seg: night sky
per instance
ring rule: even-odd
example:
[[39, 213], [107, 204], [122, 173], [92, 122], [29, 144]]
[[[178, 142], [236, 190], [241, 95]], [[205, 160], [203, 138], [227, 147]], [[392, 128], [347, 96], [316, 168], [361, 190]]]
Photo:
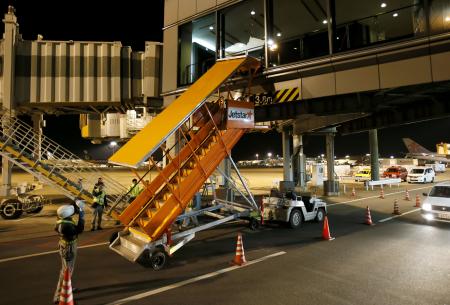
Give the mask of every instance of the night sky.
[[[140, 1], [134, 0], [123, 1], [120, 5], [110, 1], [87, 1], [83, 0], [73, 1], [51, 1], [47, 0], [33, 1], [2, 1], [0, 3], [0, 11], [3, 15], [6, 11], [9, 4], [15, 6], [21, 33], [26, 40], [34, 40], [39, 33], [49, 40], [70, 40], [121, 41], [123, 45], [129, 45], [134, 50], [143, 50], [145, 41], [162, 41], [163, 13], [163, 0]], [[450, 142], [450, 118], [419, 123], [393, 128], [379, 130], [378, 134], [380, 155], [385, 156], [402, 156], [406, 150], [401, 140], [402, 137], [410, 137], [429, 149], [435, 151], [435, 144], [441, 142]], [[111, 151], [107, 145], [93, 145], [81, 138], [78, 122], [78, 116], [44, 116], [47, 124], [43, 133], [79, 155], [86, 148], [94, 158], [103, 159], [110, 155]], [[282, 151], [281, 142], [281, 136], [275, 132], [269, 132], [264, 134], [258, 133], [248, 134], [238, 143], [233, 152], [237, 160], [253, 158], [257, 152], [261, 157], [269, 152], [281, 155]], [[337, 158], [347, 155], [365, 154], [369, 152], [369, 144], [367, 131], [359, 134], [344, 136], [337, 135], [335, 149]], [[325, 152], [325, 137], [310, 136], [304, 138], [305, 146], [305, 154], [312, 157]], [[60, 131], [64, 125], [64, 134]]]

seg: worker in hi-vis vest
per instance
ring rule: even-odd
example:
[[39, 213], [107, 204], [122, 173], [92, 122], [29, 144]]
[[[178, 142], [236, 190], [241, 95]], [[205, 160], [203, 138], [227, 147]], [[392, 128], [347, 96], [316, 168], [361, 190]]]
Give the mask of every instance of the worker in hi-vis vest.
[[[59, 252], [62, 264], [60, 272], [59, 278], [54, 296], [54, 303], [58, 305], [63, 281], [66, 268], [69, 268], [70, 274], [73, 274], [77, 252], [77, 242], [78, 234], [82, 233], [84, 229], [84, 210], [83, 212], [84, 203], [82, 200], [76, 199], [74, 205], [64, 205], [58, 208], [57, 213], [58, 219], [54, 230], [57, 231], [60, 237], [59, 244]], [[78, 224], [74, 221], [73, 217], [75, 213], [79, 213]]]
[[[94, 209], [93, 215], [92, 226], [91, 231], [98, 230], [102, 230], [101, 224], [104, 207], [106, 206], [106, 193], [105, 193], [103, 185], [96, 185], [92, 193], [94, 197], [94, 203], [92, 206]], [[97, 225], [96, 227], [96, 223], [97, 221]]]
[[143, 189], [141, 187], [138, 183], [138, 181], [135, 177], [132, 181], [132, 185], [129, 187], [128, 191], [128, 195], [129, 197], [128, 202], [130, 203], [141, 193]]

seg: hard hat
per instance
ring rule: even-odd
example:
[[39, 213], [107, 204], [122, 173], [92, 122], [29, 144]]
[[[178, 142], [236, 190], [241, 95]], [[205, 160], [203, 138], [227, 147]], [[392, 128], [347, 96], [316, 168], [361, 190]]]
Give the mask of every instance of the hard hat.
[[58, 217], [62, 218], [66, 218], [72, 216], [75, 212], [74, 206], [70, 205], [63, 205], [57, 209], [57, 213]]

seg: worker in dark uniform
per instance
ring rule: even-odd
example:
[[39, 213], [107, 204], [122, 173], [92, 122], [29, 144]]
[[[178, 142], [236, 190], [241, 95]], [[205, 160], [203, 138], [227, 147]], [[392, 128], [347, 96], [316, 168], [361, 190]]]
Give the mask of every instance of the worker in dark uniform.
[[[73, 274], [77, 252], [77, 240], [78, 236], [84, 229], [84, 213], [83, 209], [84, 205], [83, 201], [77, 199], [73, 205], [64, 205], [58, 208], [57, 212], [58, 220], [55, 227], [55, 231], [59, 234], [60, 238], [59, 243], [59, 252], [62, 264], [58, 282], [54, 296], [55, 305], [59, 303], [60, 292], [66, 268], [69, 268], [71, 276]], [[77, 211], [79, 215], [77, 224], [74, 220], [73, 217]]]
[[[92, 231], [96, 230], [102, 230], [101, 224], [102, 222], [102, 217], [104, 209], [106, 206], [106, 194], [103, 188], [103, 185], [99, 185], [95, 187], [92, 193], [94, 197], [94, 203], [92, 206], [94, 209], [91, 232]], [[97, 227], [96, 225], [97, 222]]]

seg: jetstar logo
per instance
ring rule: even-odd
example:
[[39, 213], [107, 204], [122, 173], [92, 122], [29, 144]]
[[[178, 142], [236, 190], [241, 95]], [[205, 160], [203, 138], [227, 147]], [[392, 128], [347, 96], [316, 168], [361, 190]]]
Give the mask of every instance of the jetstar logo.
[[249, 109], [239, 108], [229, 108], [228, 115], [228, 119], [231, 120], [253, 120], [253, 110]]

